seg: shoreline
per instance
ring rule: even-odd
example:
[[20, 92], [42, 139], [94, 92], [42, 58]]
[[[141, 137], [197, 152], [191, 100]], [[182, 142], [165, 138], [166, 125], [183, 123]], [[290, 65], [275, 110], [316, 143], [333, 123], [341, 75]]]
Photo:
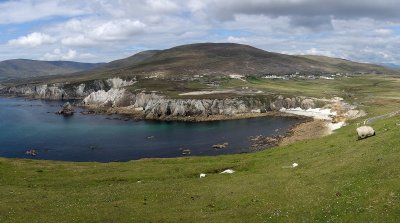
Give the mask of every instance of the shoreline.
[[[316, 138], [319, 138], [330, 134], [330, 130], [326, 120], [320, 120], [309, 116], [283, 112], [281, 111], [270, 111], [263, 113], [242, 113], [230, 115], [218, 115], [196, 116], [168, 116], [156, 118], [145, 118], [143, 111], [139, 111], [128, 107], [103, 108], [94, 106], [82, 106], [77, 103], [73, 106], [83, 109], [80, 113], [84, 115], [117, 115], [120, 120], [142, 120], [168, 122], [190, 122], [194, 123], [199, 122], [212, 122], [234, 120], [269, 117], [288, 117], [298, 119], [300, 122], [290, 127], [283, 135], [267, 136], [252, 136], [247, 139], [251, 141], [251, 145], [249, 148], [249, 152], [255, 152], [273, 148], [278, 146], [282, 146], [294, 143], [299, 141]], [[43, 100], [43, 99], [15, 96], [5, 96], [8, 98], [23, 98], [27, 100]], [[77, 101], [75, 99], [71, 101]]]
[[84, 106], [80, 106], [91, 114], [112, 115], [116, 115], [120, 116], [122, 120], [142, 120], [166, 122], [190, 122], [194, 123], [201, 122], [209, 122], [222, 121], [246, 119], [268, 117], [288, 117], [297, 119], [300, 121], [292, 126], [283, 134], [279, 135], [265, 136], [261, 135], [257, 136], [251, 136], [246, 140], [250, 140], [249, 152], [256, 152], [274, 148], [275, 147], [287, 145], [300, 141], [305, 140], [323, 137], [330, 134], [331, 132], [328, 125], [329, 124], [327, 120], [321, 120], [314, 117], [282, 112], [281, 111], [261, 113], [244, 113], [232, 115], [221, 115], [174, 117], [160, 117], [159, 119], [143, 117], [143, 112], [121, 107], [117, 108], [99, 108]]
[[300, 119], [310, 119], [310, 117], [282, 112], [278, 111], [270, 111], [263, 113], [251, 113], [253, 112], [245, 113], [239, 113], [231, 115], [222, 115], [184, 116], [161, 116], [157, 118], [149, 118], [145, 117], [142, 111], [137, 111], [130, 108], [125, 107], [109, 108], [103, 108], [87, 106], [78, 106], [85, 110], [84, 114], [90, 114], [113, 115], [119, 115], [127, 119], [140, 120], [164, 121], [191, 122], [211, 122], [215, 121], [236, 120], [252, 118], [269, 117], [288, 117]]

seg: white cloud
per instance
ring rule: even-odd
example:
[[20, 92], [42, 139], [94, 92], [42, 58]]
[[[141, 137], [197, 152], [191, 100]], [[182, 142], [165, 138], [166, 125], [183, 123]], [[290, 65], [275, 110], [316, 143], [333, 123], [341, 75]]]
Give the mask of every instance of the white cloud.
[[145, 24], [137, 20], [134, 20], [126, 19], [124, 20], [118, 20], [107, 22], [95, 28], [94, 29], [94, 30], [90, 32], [90, 35], [93, 39], [109, 41], [120, 40], [124, 40], [130, 37], [135, 34], [137, 34], [144, 31], [144, 29], [146, 26]]
[[393, 31], [389, 29], [385, 29], [384, 28], [380, 29], [377, 29], [373, 31], [378, 35], [387, 36], [393, 34]]
[[76, 50], [70, 49], [63, 51], [58, 48], [56, 48], [50, 53], [46, 53], [39, 59], [44, 60], [51, 60], [49, 61], [56, 60], [65, 60], [70, 61], [68, 60], [84, 59], [88, 59], [96, 57], [94, 55], [89, 53], [85, 53], [79, 54]]
[[229, 36], [226, 40], [226, 42], [233, 43], [237, 43], [244, 44], [248, 43], [247, 39], [243, 37], [239, 37]]
[[88, 38], [83, 35], [78, 35], [76, 36], [72, 36], [66, 37], [60, 40], [63, 45], [70, 46], [82, 46], [80, 47], [89, 46], [94, 46], [96, 43], [92, 40]]
[[316, 48], [312, 48], [310, 49], [309, 49], [305, 51], [305, 55], [316, 55], [331, 56], [331, 57], [335, 55], [332, 52], [324, 50], [320, 50]]
[[169, 0], [146, 0], [146, 4], [153, 10], [159, 12], [171, 13], [172, 12], [177, 12], [180, 8], [177, 3], [174, 2]]
[[28, 22], [36, 20], [48, 18], [56, 16], [74, 16], [83, 15], [87, 14], [91, 12], [84, 1], [53, 0], [43, 0], [39, 1], [33, 0], [21, 0], [19, 1], [5, 1], [0, 3], [0, 24], [20, 23], [24, 22]]
[[22, 36], [16, 39], [9, 40], [8, 43], [8, 44], [16, 46], [22, 46], [35, 47], [39, 46], [43, 44], [50, 44], [55, 42], [57, 40], [56, 39], [46, 34], [41, 33], [37, 32], [35, 32], [26, 36]]
[[[389, 62], [400, 63], [400, 36], [397, 30], [400, 25], [400, 5], [397, 0], [368, 1], [356, 0], [350, 4], [348, 0], [327, 1], [315, 0], [247, 0], [186, 0], [96, 0], [92, 1], [76, 0], [14, 0], [0, 3], [0, 24], [12, 24], [12, 29], [5, 26], [0, 27], [0, 31], [8, 44], [0, 45], [0, 59], [8, 59], [18, 57], [36, 59], [40, 56], [57, 59], [70, 58], [74, 60], [95, 61], [107, 61], [124, 57], [138, 51], [126, 49], [163, 49], [183, 44], [199, 42], [228, 42], [248, 44], [268, 51], [295, 54], [316, 54], [339, 57], [359, 61], [365, 61], [377, 63]], [[19, 27], [17, 23], [37, 21], [41, 21], [30, 23], [26, 26]], [[12, 33], [20, 33], [25, 29], [30, 30], [19, 37]], [[22, 46], [33, 47], [28, 54]], [[55, 53], [54, 48], [62, 49]]]

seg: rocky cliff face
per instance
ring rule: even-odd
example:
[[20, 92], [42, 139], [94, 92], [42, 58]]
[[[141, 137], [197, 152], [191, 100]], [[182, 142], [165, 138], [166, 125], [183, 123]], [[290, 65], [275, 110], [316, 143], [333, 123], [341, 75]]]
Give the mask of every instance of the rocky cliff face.
[[60, 83], [55, 84], [29, 85], [21, 85], [12, 87], [4, 88], [0, 88], [0, 94], [7, 95], [13, 95], [20, 96], [37, 98], [41, 99], [60, 100], [77, 99], [81, 99], [87, 96], [93, 92], [102, 91], [100, 90], [107, 91], [113, 88], [118, 88], [128, 86], [136, 83], [132, 81], [126, 81], [119, 78], [114, 78], [106, 80], [100, 80], [90, 81], [78, 84]]
[[254, 98], [238, 98], [216, 99], [171, 99], [155, 94], [144, 94], [146, 93], [133, 94], [123, 89], [111, 89], [107, 91], [102, 90], [89, 94], [83, 101], [83, 105], [93, 107], [128, 107], [133, 110], [138, 111], [143, 111], [144, 118], [155, 119], [171, 116], [181, 117], [190, 116], [228, 115], [256, 112], [278, 111], [282, 108], [295, 108], [299, 107], [306, 109], [315, 107], [314, 101], [310, 99], [300, 97], [292, 98], [284, 98], [281, 96], [262, 101]]
[[295, 108], [299, 107], [306, 109], [315, 107], [315, 99], [311, 99], [302, 97], [284, 98], [283, 96], [265, 96], [265, 98], [246, 97], [242, 97], [222, 99], [170, 99], [153, 93], [151, 94], [142, 93], [134, 94], [122, 88], [136, 83], [133, 81], [126, 81], [116, 78], [105, 80], [99, 80], [77, 84], [70, 84], [66, 83], [62, 84], [45, 85], [28, 85], [11, 87], [0, 89], [0, 94], [14, 95], [28, 97], [57, 100], [78, 99], [83, 99], [82, 104], [84, 106], [104, 108], [115, 108], [122, 107], [130, 109], [134, 111], [142, 111], [145, 118], [154, 119], [158, 119], [170, 116], [175, 117], [221, 115], [230, 115], [257, 112], [278, 111], [283, 108]]

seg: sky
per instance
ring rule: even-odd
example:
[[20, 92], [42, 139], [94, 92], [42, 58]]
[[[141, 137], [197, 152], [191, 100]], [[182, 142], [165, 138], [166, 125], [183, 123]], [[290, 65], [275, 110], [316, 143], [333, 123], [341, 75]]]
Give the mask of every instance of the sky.
[[331, 56], [362, 62], [400, 64], [400, 5], [398, 0], [222, 0], [18, 0], [8, 1], [0, 0], [0, 60], [20, 58], [43, 60], [67, 60], [85, 62], [106, 62], [127, 57], [144, 50], [165, 49], [184, 44], [207, 42], [226, 42], [246, 44], [269, 51], [290, 54], [307, 54]]

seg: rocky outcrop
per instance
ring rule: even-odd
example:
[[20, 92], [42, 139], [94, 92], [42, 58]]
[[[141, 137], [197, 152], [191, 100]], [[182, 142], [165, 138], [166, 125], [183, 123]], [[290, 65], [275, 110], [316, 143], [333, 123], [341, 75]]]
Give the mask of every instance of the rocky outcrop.
[[62, 109], [58, 111], [58, 114], [66, 116], [70, 116], [74, 114], [74, 109], [70, 103], [69, 102], [65, 103], [62, 107]]
[[307, 109], [314, 106], [313, 100], [309, 99], [297, 97], [297, 98], [285, 98], [279, 96], [270, 100], [263, 100], [252, 98], [238, 98], [216, 99], [170, 99], [160, 95], [143, 93], [133, 94], [123, 89], [111, 89], [107, 91], [102, 90], [92, 93], [82, 100], [84, 106], [105, 108], [110, 107], [124, 107], [136, 111], [143, 111], [143, 116], [148, 119], [161, 119], [167, 117], [180, 117], [199, 116], [222, 115], [231, 115], [256, 112], [277, 111], [282, 108], [292, 108], [301, 107]]
[[123, 88], [130, 85], [135, 84], [135, 80], [123, 80], [119, 78], [114, 78], [106, 80], [98, 80], [72, 84], [68, 83], [33, 85], [22, 85], [0, 89], [0, 94], [3, 94], [54, 100], [83, 99], [82, 106], [87, 106], [93, 108], [122, 108], [138, 112], [143, 112], [143, 117], [151, 119], [160, 119], [166, 117], [183, 117], [221, 115], [231, 115], [249, 113], [258, 113], [272, 111], [279, 111], [283, 108], [301, 108], [305, 109], [314, 108], [316, 99], [312, 99], [303, 97], [287, 97], [270, 95], [263, 97], [241, 96], [243, 97], [220, 99], [172, 99], [152, 93], [151, 94], [143, 93], [134, 94]]
[[16, 85], [18, 86], [0, 88], [0, 94], [37, 98], [42, 99], [59, 100], [80, 99], [84, 98], [94, 92], [101, 91], [107, 91], [111, 89], [118, 88], [131, 85], [135, 83], [134, 81], [126, 81], [119, 78], [111, 78], [113, 79], [101, 80], [89, 81], [82, 83], [61, 83], [51, 84], [29, 85]]
[[107, 80], [106, 79], [106, 83], [112, 88], [120, 88], [133, 85], [133, 84], [137, 82], [131, 80], [129, 81], [123, 80], [119, 78], [112, 78]]
[[96, 105], [94, 106], [105, 107], [122, 107], [131, 105], [134, 95], [131, 94], [124, 89], [115, 89], [113, 88], [108, 91], [102, 90], [94, 92], [93, 92], [83, 99], [83, 105], [87, 106]]
[[283, 108], [288, 109], [295, 108], [299, 108], [306, 109], [315, 108], [315, 100], [317, 100], [318, 99], [313, 99], [302, 97], [284, 98], [283, 96], [279, 96], [271, 102], [269, 108], [273, 111], [279, 111]]

